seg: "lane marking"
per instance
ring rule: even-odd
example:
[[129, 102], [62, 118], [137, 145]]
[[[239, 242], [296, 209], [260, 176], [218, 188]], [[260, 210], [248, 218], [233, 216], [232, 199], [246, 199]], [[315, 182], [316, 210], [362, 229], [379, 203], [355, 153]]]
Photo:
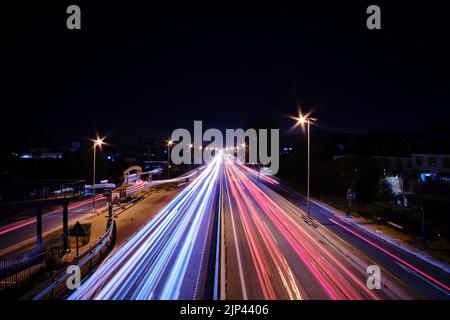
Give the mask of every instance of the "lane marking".
[[221, 239], [220, 244], [220, 294], [220, 300], [226, 300], [226, 292], [225, 288], [226, 278], [226, 266], [225, 259], [226, 255], [225, 236], [225, 226], [224, 217], [223, 213], [225, 209], [225, 204], [223, 194], [223, 190], [224, 168], [222, 168], [222, 174], [220, 186], [220, 203], [222, 215], [220, 221], [220, 235]]
[[[448, 291], [450, 291], [450, 287], [449, 287], [443, 283], [435, 279], [426, 273], [420, 270], [412, 265], [401, 258], [395, 255], [378, 245], [358, 234], [349, 228], [332, 219], [328, 219], [332, 222], [346, 230], [361, 239], [370, 244], [381, 251], [398, 261], [402, 263], [404, 265], [415, 271], [419, 274], [430, 280], [436, 284], [444, 288]], [[447, 295], [450, 295], [448, 292]]]
[[230, 212], [232, 223], [234, 239], [236, 249], [236, 253], [238, 262], [239, 278], [240, 276], [241, 288], [242, 292], [243, 300], [248, 300], [247, 292], [244, 279], [243, 272], [242, 264], [239, 246], [238, 247], [237, 235], [233, 213], [231, 202], [229, 189], [226, 175], [225, 178], [227, 193], [230, 210]]
[[267, 230], [273, 239], [276, 244], [278, 245], [278, 243], [275, 238], [273, 234], [272, 233], [264, 220], [262, 220], [262, 221], [267, 229]]
[[407, 268], [407, 267], [398, 262], [395, 262], [397, 265], [407, 272], [411, 274], [413, 274], [429, 284], [442, 292], [447, 295], [450, 295], [445, 290], [439, 287], [416, 272]]

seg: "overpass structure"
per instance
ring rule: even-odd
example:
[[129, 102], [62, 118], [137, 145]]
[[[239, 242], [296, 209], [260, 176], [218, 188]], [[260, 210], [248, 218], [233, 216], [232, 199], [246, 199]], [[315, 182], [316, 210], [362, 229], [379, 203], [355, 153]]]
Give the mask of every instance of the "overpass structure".
[[84, 195], [84, 188], [85, 182], [82, 180], [73, 181], [63, 180], [48, 180], [28, 184], [20, 188], [16, 188], [19, 192], [15, 195], [10, 192], [8, 199], [18, 199], [15, 201], [0, 202], [0, 214], [7, 212], [11, 212], [34, 208], [36, 215], [36, 247], [39, 252], [42, 245], [42, 212], [44, 207], [55, 206], [62, 206], [63, 212], [62, 216], [63, 232], [63, 249], [68, 250], [68, 210], [69, 202]]

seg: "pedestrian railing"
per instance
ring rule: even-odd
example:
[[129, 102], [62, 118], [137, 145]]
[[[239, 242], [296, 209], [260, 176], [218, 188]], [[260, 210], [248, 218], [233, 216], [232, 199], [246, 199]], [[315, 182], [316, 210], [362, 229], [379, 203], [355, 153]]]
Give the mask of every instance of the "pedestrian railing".
[[[42, 246], [44, 249], [39, 252], [34, 249], [19, 256], [6, 259], [0, 259], [0, 288], [11, 285], [34, 274], [40, 270], [46, 267], [46, 263], [53, 253], [55, 248], [58, 248], [54, 242], [49, 242]], [[107, 223], [107, 231], [92, 248], [76, 258], [73, 264], [79, 266], [82, 278], [86, 278], [92, 271], [104, 258], [112, 248], [114, 244], [116, 235], [116, 227], [114, 219], [109, 219]], [[60, 298], [65, 296], [69, 290], [65, 281], [72, 275], [64, 273], [54, 280], [52, 284], [34, 298], [35, 300]], [[148, 193], [157, 192], [164, 189], [169, 190], [189, 181], [189, 177], [185, 177], [177, 180], [159, 184], [149, 188]], [[137, 201], [144, 196], [140, 196], [134, 200]]]
[[0, 289], [4, 289], [30, 277], [46, 267], [47, 263], [57, 250], [61, 249], [61, 239], [51, 239], [42, 244], [42, 249], [40, 250], [34, 248], [17, 255], [0, 258]]
[[[35, 274], [46, 266], [46, 262], [50, 256], [50, 252], [46, 251], [21, 262], [13, 264], [9, 264], [7, 268], [2, 269], [0, 273], [0, 289], [4, 289], [30, 277]], [[2, 264], [9, 261], [1, 259], [0, 264]]]

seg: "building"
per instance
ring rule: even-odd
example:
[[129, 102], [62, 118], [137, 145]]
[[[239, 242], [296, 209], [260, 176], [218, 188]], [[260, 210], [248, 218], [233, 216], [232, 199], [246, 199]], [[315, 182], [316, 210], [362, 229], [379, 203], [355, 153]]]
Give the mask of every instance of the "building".
[[412, 167], [412, 158], [409, 156], [374, 156], [370, 158], [379, 159], [383, 159], [386, 167], [386, 170], [391, 173], [403, 173], [411, 171]]
[[415, 153], [411, 155], [412, 159], [412, 172], [418, 175], [422, 181], [426, 181], [427, 179], [438, 180], [450, 181], [450, 154], [439, 154], [419, 153]]

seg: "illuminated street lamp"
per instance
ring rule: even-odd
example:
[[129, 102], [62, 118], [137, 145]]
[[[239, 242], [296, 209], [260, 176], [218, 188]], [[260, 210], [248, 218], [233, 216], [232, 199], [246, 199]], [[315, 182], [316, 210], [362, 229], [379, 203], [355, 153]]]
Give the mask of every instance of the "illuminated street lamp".
[[97, 136], [98, 137], [94, 140], [93, 141], [93, 153], [94, 151], [93, 158], [93, 182], [92, 186], [93, 194], [93, 203], [92, 201], [93, 207], [93, 213], [95, 213], [95, 198], [96, 194], [95, 193], [96, 167], [96, 153], [97, 145], [101, 150], [101, 146], [105, 143], [103, 142], [104, 138], [100, 138]]
[[168, 164], [168, 168], [167, 168], [168, 170], [167, 179], [171, 178], [170, 177], [170, 149], [173, 144], [173, 141], [171, 140], [169, 140], [167, 144], [168, 150], [168, 158], [167, 160]]
[[307, 126], [307, 212], [308, 218], [310, 215], [310, 124], [313, 123], [317, 122], [317, 118], [313, 118], [308, 115], [310, 114], [302, 115], [300, 111], [299, 112], [299, 116], [297, 117], [292, 117], [293, 119], [297, 121], [295, 126], [300, 126], [304, 127], [305, 123]]

